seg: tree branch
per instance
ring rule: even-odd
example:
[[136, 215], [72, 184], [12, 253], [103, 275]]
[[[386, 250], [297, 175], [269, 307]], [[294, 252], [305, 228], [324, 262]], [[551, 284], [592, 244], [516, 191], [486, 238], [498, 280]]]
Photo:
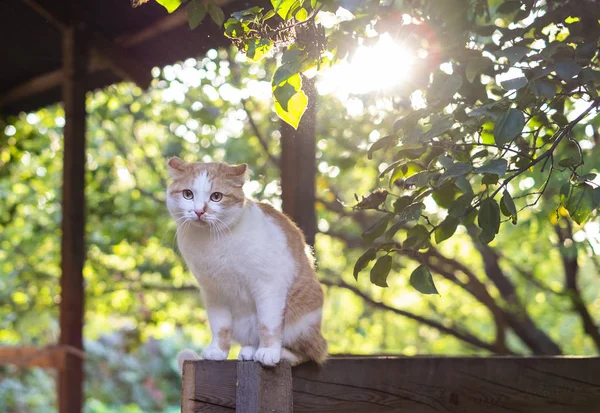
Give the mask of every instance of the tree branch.
[[574, 245], [570, 251], [562, 247], [568, 239], [572, 241], [572, 228], [571, 223], [567, 220], [562, 220], [566, 223], [564, 227], [554, 226], [559, 239], [559, 249], [565, 273], [565, 289], [571, 300], [574, 311], [578, 313], [581, 319], [585, 333], [592, 339], [598, 351], [600, 352], [600, 331], [593, 318], [587, 308], [580, 291], [577, 282], [579, 270], [579, 266], [577, 260], [577, 250]]
[[522, 304], [517, 294], [513, 284], [500, 267], [499, 262], [499, 257], [495, 251], [489, 246], [481, 242], [478, 237], [474, 226], [469, 226], [468, 231], [475, 246], [481, 255], [487, 277], [491, 280], [498, 289], [502, 297], [508, 306], [505, 312], [508, 317], [508, 321], [515, 332], [534, 353], [539, 354], [554, 355], [563, 353], [560, 348], [544, 331], [539, 329]]
[[488, 343], [469, 333], [456, 326], [450, 326], [448, 327], [437, 321], [421, 316], [409, 312], [395, 307], [392, 307], [382, 302], [378, 301], [361, 291], [356, 287], [346, 283], [341, 278], [336, 281], [326, 280], [320, 280], [322, 284], [330, 287], [341, 288], [350, 291], [363, 299], [366, 303], [375, 308], [391, 312], [418, 322], [433, 328], [444, 334], [450, 335], [474, 347], [486, 350], [496, 354], [497, 350], [494, 344]]

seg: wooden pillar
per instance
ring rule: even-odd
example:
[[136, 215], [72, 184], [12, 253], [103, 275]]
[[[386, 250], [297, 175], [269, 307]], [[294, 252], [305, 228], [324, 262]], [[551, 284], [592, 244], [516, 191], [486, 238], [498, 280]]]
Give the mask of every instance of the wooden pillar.
[[289, 363], [283, 362], [274, 367], [263, 367], [259, 363], [247, 361], [242, 362], [228, 360], [223, 362], [209, 361], [186, 361], [183, 367], [182, 400], [182, 413], [273, 413], [293, 413], [292, 370]]
[[[88, 56], [86, 37], [83, 28], [72, 25], [63, 30], [63, 65], [65, 76], [63, 88], [63, 98], [65, 114], [62, 205], [61, 282], [60, 325], [61, 331], [60, 344], [83, 349], [84, 289], [83, 270], [85, 255], [84, 229], [85, 225], [85, 166], [86, 96], [85, 79]], [[65, 367], [59, 372], [58, 393], [59, 413], [81, 413], [83, 405], [83, 386], [84, 380], [83, 359], [68, 353], [65, 362]]]
[[241, 413], [259, 413], [266, 412], [293, 413], [292, 375], [290, 364], [284, 362], [273, 368], [264, 368], [260, 364], [253, 362], [239, 362], [237, 366], [237, 375], [236, 412]]
[[309, 99], [309, 103], [297, 130], [284, 123], [281, 127], [281, 156], [280, 160], [281, 170], [282, 193], [283, 211], [303, 230], [308, 244], [313, 247], [317, 230], [315, 204], [316, 160], [316, 105], [317, 95], [313, 80], [303, 79], [303, 88]]

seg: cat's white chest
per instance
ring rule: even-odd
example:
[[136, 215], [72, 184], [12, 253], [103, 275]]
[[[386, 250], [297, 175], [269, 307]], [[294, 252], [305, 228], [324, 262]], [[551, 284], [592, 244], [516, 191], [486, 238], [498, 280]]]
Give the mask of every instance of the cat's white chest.
[[231, 300], [245, 299], [258, 283], [271, 283], [287, 290], [293, 280], [295, 269], [295, 262], [288, 248], [285, 233], [270, 219], [263, 214], [258, 208], [252, 204], [244, 214], [241, 221], [232, 229], [219, 236], [204, 229], [190, 229], [179, 238], [179, 246], [188, 266], [203, 288], [217, 288], [222, 295], [230, 296]]

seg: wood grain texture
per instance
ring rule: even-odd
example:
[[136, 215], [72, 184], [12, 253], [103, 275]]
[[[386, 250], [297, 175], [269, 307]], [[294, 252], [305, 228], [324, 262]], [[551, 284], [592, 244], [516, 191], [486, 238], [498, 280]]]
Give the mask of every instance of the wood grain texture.
[[184, 366], [182, 401], [182, 413], [230, 413], [235, 411], [236, 402], [237, 362], [232, 360], [223, 362], [209, 361], [185, 361]]
[[[349, 358], [332, 358], [321, 367], [307, 363], [292, 369], [293, 383], [293, 411], [297, 413], [312, 412], [342, 412], [361, 413], [384, 412], [437, 413], [504, 413], [509, 412], [532, 413], [591, 413], [600, 412], [600, 357], [353, 357]], [[230, 412], [236, 409], [236, 376], [243, 394], [255, 395], [255, 400], [261, 397], [278, 398], [286, 391], [282, 384], [273, 385], [271, 381], [280, 371], [270, 371], [250, 362], [241, 363], [236, 373], [236, 361], [216, 362], [190, 361], [195, 370], [194, 398], [205, 402], [196, 401], [193, 409], [182, 412]], [[250, 410], [238, 403], [237, 412], [277, 411], [281, 410]], [[287, 406], [291, 409], [291, 401]]]
[[600, 411], [600, 358], [573, 358], [553, 357], [511, 358], [507, 357], [479, 358], [408, 357], [404, 358], [374, 358], [332, 359], [320, 368], [314, 365], [306, 364], [295, 368], [293, 374], [294, 412], [400, 412], [423, 413], [445, 412], [500, 413], [513, 412], [532, 413], [567, 412], [580, 413]]
[[286, 413], [292, 413], [293, 400], [292, 391], [292, 377], [291, 368], [288, 363], [283, 363], [273, 368], [264, 368], [257, 363], [251, 362], [239, 362], [237, 369], [237, 379], [238, 385], [236, 397], [236, 413], [265, 413], [269, 412]]

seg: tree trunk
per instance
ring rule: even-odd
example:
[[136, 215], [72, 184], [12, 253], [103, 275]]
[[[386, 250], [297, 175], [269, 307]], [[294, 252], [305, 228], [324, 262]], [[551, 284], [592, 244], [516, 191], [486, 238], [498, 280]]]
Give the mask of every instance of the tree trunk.
[[309, 100], [308, 106], [304, 114], [297, 130], [287, 124], [282, 123], [281, 129], [281, 155], [280, 160], [283, 210], [300, 228], [304, 233], [308, 245], [314, 246], [315, 236], [317, 230], [315, 204], [316, 152], [316, 100], [317, 96], [314, 85], [314, 81], [303, 79], [303, 89], [307, 95]]

